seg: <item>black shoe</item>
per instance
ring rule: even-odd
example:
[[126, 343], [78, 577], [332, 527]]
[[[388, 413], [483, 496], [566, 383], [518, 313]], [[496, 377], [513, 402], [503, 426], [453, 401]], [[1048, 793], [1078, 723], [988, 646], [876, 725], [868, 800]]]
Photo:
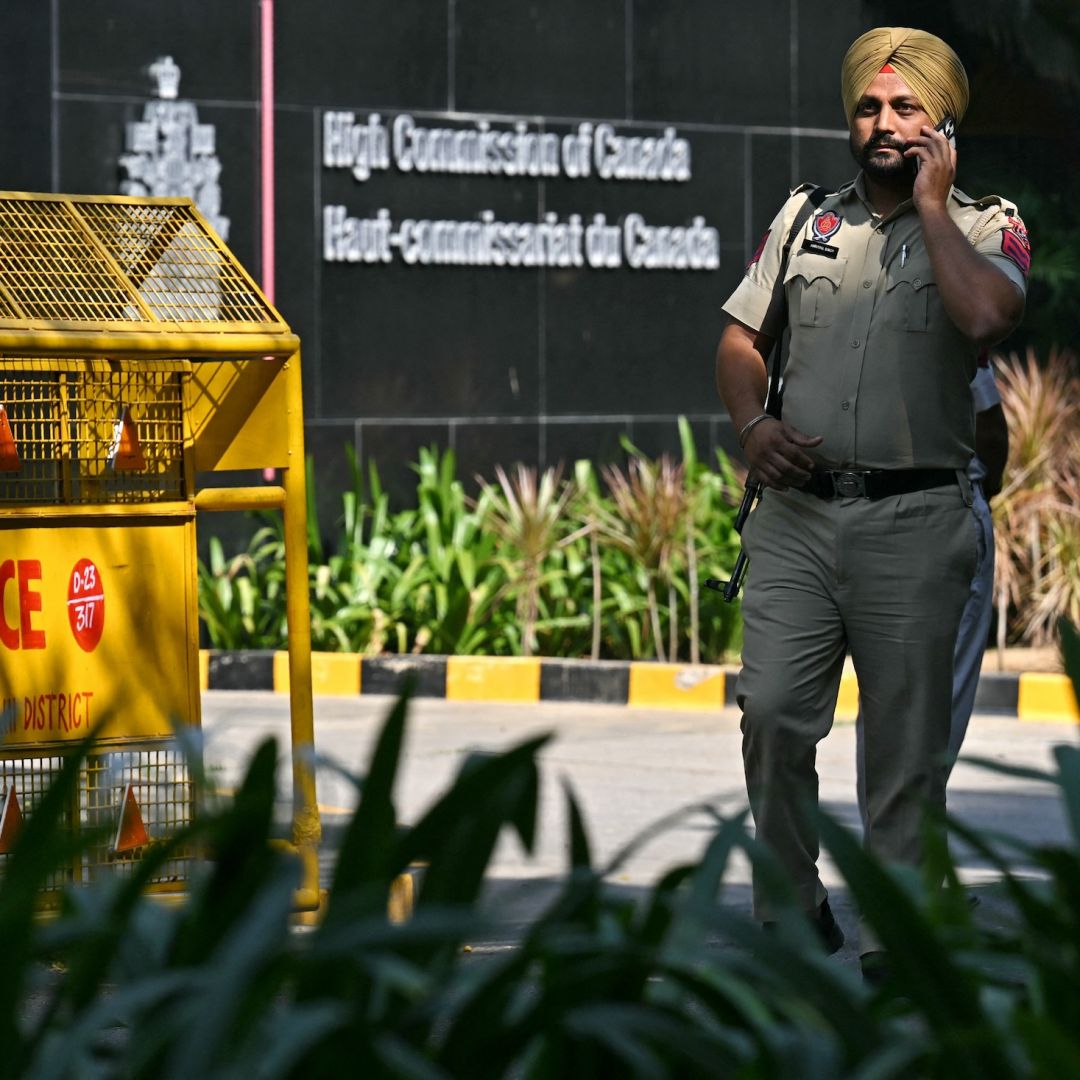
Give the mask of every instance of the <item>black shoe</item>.
[[886, 955], [883, 951], [874, 951], [860, 955], [860, 964], [863, 981], [874, 989], [880, 989], [889, 979], [891, 974]]
[[812, 921], [828, 955], [832, 955], [841, 949], [845, 941], [845, 936], [835, 918], [826, 899], [819, 907], [817, 912]]
[[[844, 933], [834, 917], [827, 900], [824, 900], [815, 913], [808, 913], [807, 917], [822, 943], [827, 955], [833, 955], [844, 945], [845, 939]], [[762, 925], [766, 932], [774, 932], [778, 923], [772, 921], [766, 921]]]

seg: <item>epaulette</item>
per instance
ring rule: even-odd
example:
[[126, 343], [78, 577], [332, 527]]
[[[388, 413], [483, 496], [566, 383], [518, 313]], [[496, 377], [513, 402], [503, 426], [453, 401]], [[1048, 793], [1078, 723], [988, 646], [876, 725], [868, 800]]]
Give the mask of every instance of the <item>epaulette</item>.
[[969, 196], [954, 187], [952, 197], [961, 205], [979, 211], [975, 220], [967, 229], [967, 238], [972, 245], [977, 245], [994, 228], [1001, 227], [996, 224], [999, 212], [1003, 212], [1008, 218], [1017, 217], [1017, 208], [998, 195], [989, 195], [976, 199]]
[[[789, 199], [799, 194], [809, 193], [818, 189], [819, 185], [808, 182], [799, 185], [790, 191]], [[829, 192], [830, 195], [843, 193], [848, 188], [853, 185], [853, 181], [833, 192]]]
[[1002, 197], [998, 195], [989, 195], [978, 198], [973, 198], [954, 187], [952, 193], [953, 198], [962, 205], [969, 206], [982, 210], [999, 207], [1005, 210], [1010, 216], [1014, 216], [1016, 212], [1015, 207]]

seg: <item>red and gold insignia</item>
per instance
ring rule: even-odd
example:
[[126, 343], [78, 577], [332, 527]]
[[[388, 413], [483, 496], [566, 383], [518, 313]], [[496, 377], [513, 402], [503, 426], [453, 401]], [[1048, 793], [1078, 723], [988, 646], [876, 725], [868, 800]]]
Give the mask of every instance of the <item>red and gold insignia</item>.
[[750, 260], [746, 267], [747, 272], [755, 265], [757, 264], [761, 257], [765, 246], [771, 233], [771, 228], [764, 235], [761, 239]]
[[842, 218], [835, 212], [828, 210], [819, 214], [814, 218], [812, 226], [814, 236], [817, 240], [826, 241], [836, 233], [842, 224]]
[[1029, 274], [1031, 263], [1031, 249], [1030, 240], [1025, 226], [1020, 216], [1011, 216], [1007, 218], [1008, 225], [1001, 232], [1002, 240], [1002, 253], [1017, 265], [1025, 275]]

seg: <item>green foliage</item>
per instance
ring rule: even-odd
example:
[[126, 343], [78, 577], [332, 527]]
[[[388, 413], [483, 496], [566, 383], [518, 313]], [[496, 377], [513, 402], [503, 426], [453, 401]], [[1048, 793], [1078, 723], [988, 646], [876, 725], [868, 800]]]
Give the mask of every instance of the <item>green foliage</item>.
[[[1008, 340], [1009, 349], [1020, 350], [1024, 346], [1034, 347], [1044, 354], [1055, 348], [1073, 346], [1080, 338], [1080, 320], [1075, 302], [1076, 291], [1080, 283], [1080, 190], [1068, 167], [1063, 169], [1057, 156], [1062, 147], [1053, 143], [1050, 149], [1055, 158], [1046, 163], [1032, 161], [1033, 151], [1024, 145], [1020, 151], [1010, 143], [997, 154], [984, 150], [971, 179], [965, 172], [963, 182], [970, 194], [999, 193], [1016, 203], [1032, 242], [1032, 257], [1027, 300], [1022, 324]], [[1058, 185], [1049, 186], [1037, 178], [1048, 172], [1068, 177], [1067, 190]]]
[[[66, 1077], [310, 1076], [503, 1077], [746, 1077], [750, 1078], [1059, 1077], [1080, 1072], [1080, 748], [1058, 747], [1055, 772], [1042, 777], [1061, 793], [1070, 842], [1029, 847], [950, 824], [955, 834], [996, 868], [1015, 912], [1011, 923], [982, 931], [974, 920], [940, 829], [928, 832], [930, 856], [922, 878], [894, 873], [876, 862], [846, 830], [825, 816], [820, 825], [825, 845], [887, 952], [890, 976], [874, 991], [822, 951], [769, 857], [747, 833], [744, 816], [718, 818], [701, 860], [672, 869], [635, 901], [606, 883], [630, 855], [674, 822], [662, 822], [634, 840], [606, 867], [594, 866], [585, 822], [573, 792], [566, 790], [568, 868], [554, 898], [512, 947], [482, 957], [463, 948], [492, 932], [483, 901], [484, 878], [502, 834], [509, 829], [527, 851], [535, 844], [543, 737], [465, 760], [449, 789], [409, 828], [398, 825], [394, 795], [406, 730], [406, 699], [400, 700], [383, 726], [365, 776], [355, 779], [359, 804], [343, 838], [322, 925], [301, 937], [288, 932], [288, 913], [299, 874], [294, 859], [271, 845], [276, 747], [260, 746], [233, 801], [207, 808], [184, 834], [151, 849], [135, 875], [66, 894], [59, 919], [44, 924], [33, 921], [34, 897], [49, 873], [73, 857], [72, 836], [61, 826], [79, 764], [75, 754], [25, 825], [0, 883], [0, 931], [6, 944], [0, 1008], [6, 1074]], [[775, 884], [779, 931], [767, 935], [725, 899], [724, 878], [732, 859], [741, 851]], [[140, 898], [144, 883], [176, 845], [196, 842], [213, 853], [182, 908]], [[404, 925], [387, 919], [388, 898], [396, 876], [422, 864], [415, 911]], [[1078, 638], [1070, 626], [1066, 661], [1076, 679]], [[28, 1009], [24, 994], [35, 985], [44, 1004]], [[1016, 855], [1040, 875], [1013, 873]]]
[[[739, 613], [710, 595], [704, 604], [698, 592], [697, 576], [726, 576], [739, 550], [732, 523], [739, 484], [729, 461], [718, 452], [715, 469], [699, 461], [687, 422], [679, 421], [684, 460], [677, 465], [665, 456], [654, 463], [627, 443], [628, 469], [608, 469], [606, 492], [589, 462], [578, 462], [570, 479], [556, 470], [496, 469], [497, 484], [480, 480], [480, 499], [470, 500], [457, 476], [454, 453], [424, 448], [419, 454], [415, 509], [393, 510], [373, 468], [365, 486], [354, 452], [348, 447], [351, 487], [343, 494], [339, 532], [325, 545], [314, 520], [315, 475], [308, 462], [308, 542], [312, 640], [315, 650], [365, 653], [508, 654], [721, 660], [738, 645]], [[200, 611], [209, 641], [216, 649], [281, 648], [286, 643], [284, 541], [280, 518], [267, 512], [246, 550], [227, 560], [218, 541], [210, 542], [208, 563], [199, 565]]]
[[1053, 350], [1044, 364], [1030, 348], [1023, 359], [1016, 355], [995, 358], [998, 382], [1009, 433], [1009, 450], [1002, 491], [992, 502], [995, 545], [995, 589], [997, 594], [999, 647], [1005, 645], [1007, 629], [1035, 644], [1048, 643], [1059, 616], [1080, 619], [1080, 438], [1076, 426], [1080, 413], [1080, 379], [1074, 354]]
[[501, 466], [496, 466], [497, 488], [478, 477], [482, 493], [479, 505], [482, 526], [496, 536], [501, 543], [497, 558], [506, 575], [508, 589], [516, 595], [516, 616], [521, 628], [522, 650], [527, 657], [533, 655], [537, 648], [536, 627], [541, 589], [550, 588], [566, 571], [557, 567], [545, 573], [545, 566], [565, 540], [564, 510], [574, 495], [573, 483], [561, 484], [561, 469], [548, 469], [538, 479], [536, 470], [518, 464], [509, 476]]
[[227, 561], [218, 537], [211, 537], [209, 544], [209, 565], [199, 562], [198, 575], [200, 616], [215, 647], [229, 649], [251, 647], [250, 643], [285, 640], [285, 603], [284, 542], [277, 522], [258, 528], [245, 551]]

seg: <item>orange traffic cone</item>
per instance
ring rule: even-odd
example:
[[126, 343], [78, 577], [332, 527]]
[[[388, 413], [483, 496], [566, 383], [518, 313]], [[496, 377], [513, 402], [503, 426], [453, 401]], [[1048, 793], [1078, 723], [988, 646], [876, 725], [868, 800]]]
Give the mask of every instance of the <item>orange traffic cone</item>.
[[10, 852], [22, 824], [23, 817], [14, 785], [5, 788], [3, 795], [3, 805], [0, 811], [0, 854], [6, 854]]
[[0, 472], [12, 472], [21, 470], [21, 463], [5, 407], [0, 403]]
[[113, 441], [109, 455], [109, 461], [115, 471], [140, 471], [146, 468], [146, 462], [141, 447], [135, 422], [132, 418], [129, 406], [124, 406], [122, 414], [114, 428]]
[[133, 785], [129, 783], [125, 792], [116, 834], [112, 850], [116, 854], [120, 854], [148, 845], [149, 839], [133, 789]]

